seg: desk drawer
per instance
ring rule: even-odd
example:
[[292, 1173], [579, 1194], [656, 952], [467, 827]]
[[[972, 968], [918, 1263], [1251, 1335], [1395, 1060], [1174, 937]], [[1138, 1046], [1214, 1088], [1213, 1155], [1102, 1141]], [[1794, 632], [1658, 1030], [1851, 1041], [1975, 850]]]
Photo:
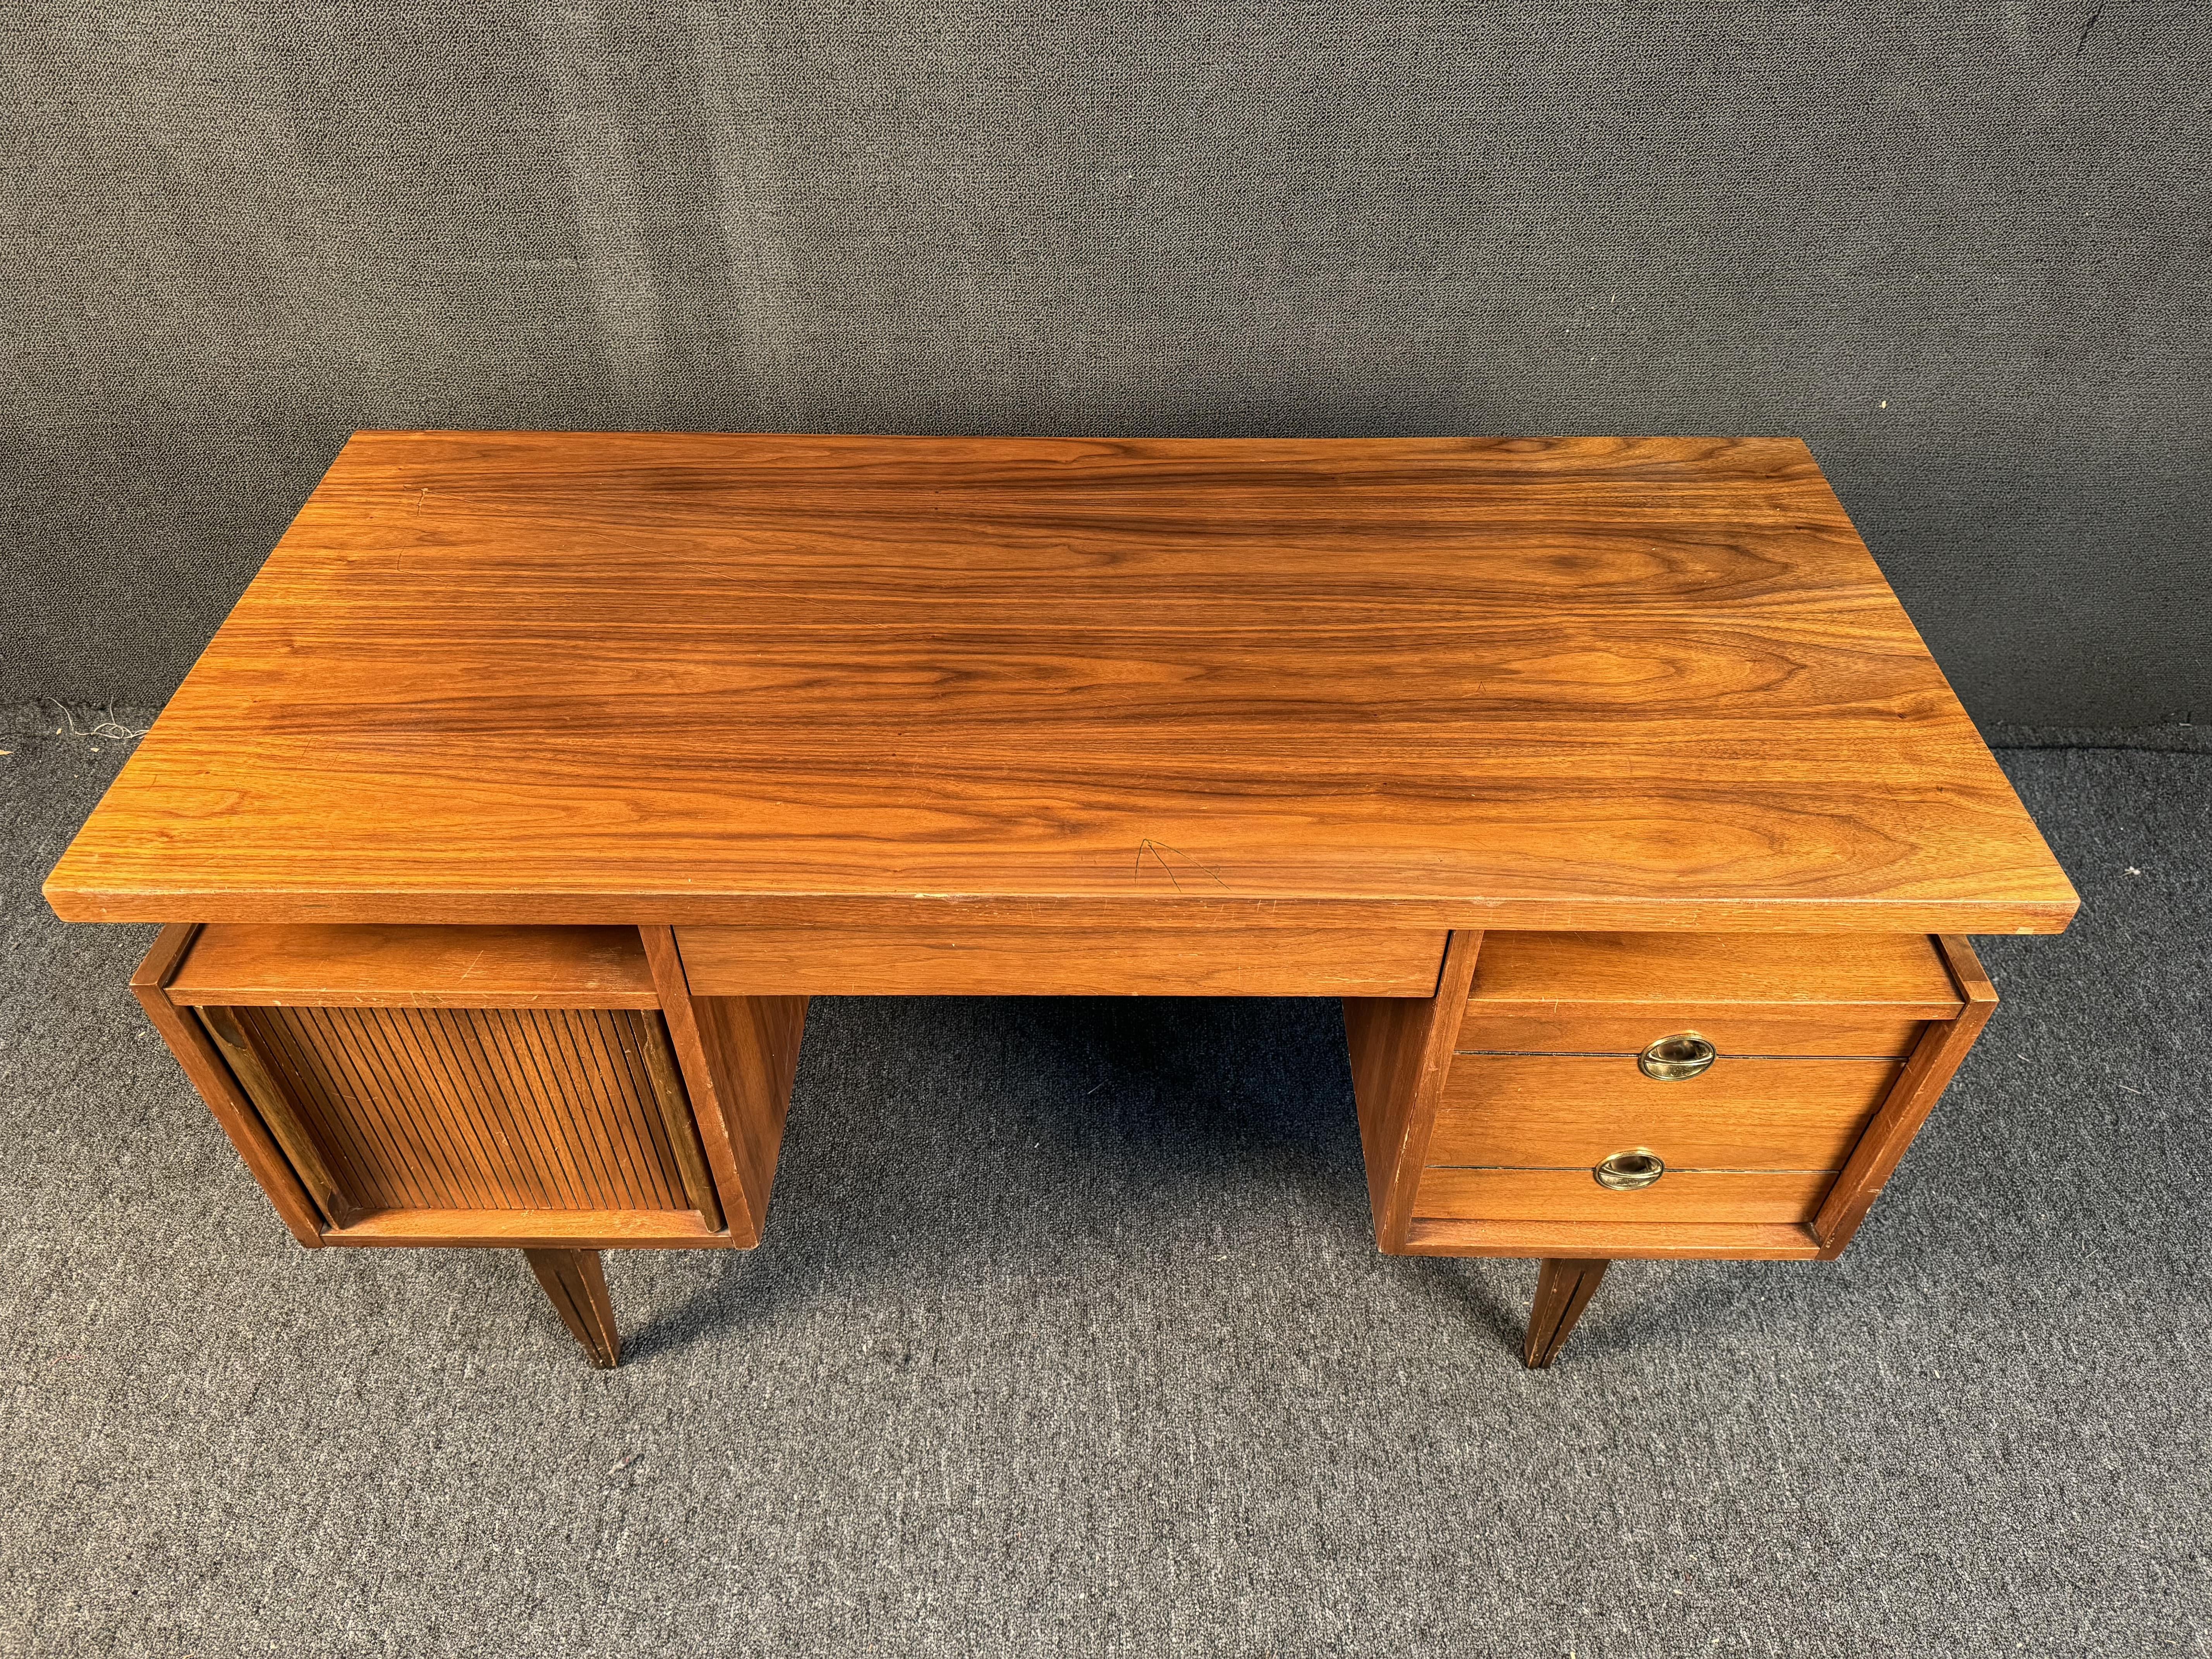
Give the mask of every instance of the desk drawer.
[[1669, 1170], [1820, 1170], [1838, 1169], [1896, 1078], [1898, 1063], [1884, 1060], [1751, 1060], [1723, 1055], [1697, 1078], [1662, 1083], [1645, 1076], [1633, 1056], [1461, 1056], [1454, 1060], [1426, 1156], [1430, 1166], [1580, 1170], [1586, 1172], [1613, 1152], [1640, 1146], [1660, 1156]]
[[1455, 1048], [1458, 1052], [1636, 1054], [1662, 1036], [1693, 1030], [1727, 1056], [1904, 1057], [1929, 1021], [1954, 1019], [1962, 1007], [1960, 995], [1929, 939], [1917, 935], [1721, 935], [1498, 933], [1486, 937]]
[[1204, 925], [1097, 924], [974, 917], [950, 906], [941, 921], [680, 927], [677, 934], [690, 989], [696, 995], [911, 994], [1032, 995], [1316, 995], [1428, 998], [1435, 992], [1447, 934], [1442, 929], [1316, 928], [1227, 916]]
[[1834, 1178], [1832, 1172], [1783, 1171], [1729, 1172], [1671, 1170], [1653, 1185], [1634, 1191], [1611, 1191], [1597, 1184], [1588, 1170], [1431, 1170], [1425, 1172], [1416, 1198], [1415, 1214], [1425, 1218], [1500, 1222], [1800, 1224], [1811, 1220]]

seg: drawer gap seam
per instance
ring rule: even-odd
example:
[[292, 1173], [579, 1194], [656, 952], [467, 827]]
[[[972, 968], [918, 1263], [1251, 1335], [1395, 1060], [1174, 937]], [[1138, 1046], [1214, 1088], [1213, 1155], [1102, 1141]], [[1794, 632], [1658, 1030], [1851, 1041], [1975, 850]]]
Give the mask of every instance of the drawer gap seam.
[[[1834, 1167], [1791, 1167], [1709, 1165], [1698, 1166], [1668, 1164], [1666, 1174], [1707, 1173], [1777, 1174], [1835, 1174]], [[1431, 1164], [1423, 1166], [1425, 1170], [1517, 1172], [1587, 1173], [1589, 1166], [1582, 1164], [1558, 1165], [1472, 1165]]]
[[[1553, 1058], [1638, 1058], [1638, 1050], [1574, 1051], [1564, 1050], [1454, 1050], [1455, 1057]], [[1785, 1061], [1838, 1060], [1875, 1062], [1893, 1062], [1907, 1057], [1902, 1054], [1782, 1054], [1740, 1053], [1724, 1050], [1717, 1057], [1720, 1060], [1749, 1060]]]

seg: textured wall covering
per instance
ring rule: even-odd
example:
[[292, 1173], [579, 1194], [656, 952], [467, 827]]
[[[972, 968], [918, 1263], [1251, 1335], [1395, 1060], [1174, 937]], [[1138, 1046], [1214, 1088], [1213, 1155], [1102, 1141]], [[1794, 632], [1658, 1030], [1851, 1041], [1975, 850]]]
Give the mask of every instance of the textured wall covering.
[[7, 585], [0, 697], [164, 698], [350, 428], [415, 425], [1222, 433], [1743, 431], [1805, 434], [1977, 716], [1996, 722], [2114, 725], [2212, 717], [2205, 537], [2212, 8], [2192, 3], [1697, 4], [1400, 0], [1161, 4], [902, 0], [16, 0], [0, 46], [0, 223]]

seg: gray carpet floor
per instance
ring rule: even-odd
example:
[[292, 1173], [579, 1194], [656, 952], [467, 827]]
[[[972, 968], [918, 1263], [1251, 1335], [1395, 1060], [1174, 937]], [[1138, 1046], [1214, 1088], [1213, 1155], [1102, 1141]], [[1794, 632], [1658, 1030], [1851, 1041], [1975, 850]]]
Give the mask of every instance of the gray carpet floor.
[[36, 885], [122, 757], [116, 741], [19, 733], [4, 738], [7, 997], [0, 1034], [1, 1653], [41, 1655], [1167, 1655], [2201, 1654], [2212, 1650], [2207, 1010], [2212, 907], [2212, 756], [2081, 750], [2008, 750], [2005, 762], [2082, 892], [2087, 912], [2067, 937], [1984, 942], [2005, 1006], [1849, 1255], [1839, 1264], [1628, 1264], [1616, 1269], [1556, 1371], [1525, 1374], [1515, 1352], [1532, 1265], [1382, 1259], [1372, 1247], [1338, 1014], [1323, 1001], [819, 1000], [814, 1006], [767, 1243], [754, 1254], [610, 1255], [629, 1358], [617, 1372], [591, 1372], [514, 1253], [300, 1252], [282, 1231], [124, 988], [151, 929], [58, 925]]

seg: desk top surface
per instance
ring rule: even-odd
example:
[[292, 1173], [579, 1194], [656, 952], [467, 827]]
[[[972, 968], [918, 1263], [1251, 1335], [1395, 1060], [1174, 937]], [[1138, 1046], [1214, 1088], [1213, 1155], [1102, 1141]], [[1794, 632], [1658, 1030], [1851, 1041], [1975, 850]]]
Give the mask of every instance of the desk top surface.
[[700, 922], [963, 897], [1034, 914], [1036, 901], [1137, 922], [1231, 910], [1480, 927], [2057, 932], [2076, 898], [1801, 442], [1778, 439], [1070, 440], [372, 432], [351, 440], [46, 884], [55, 910], [72, 920]]

